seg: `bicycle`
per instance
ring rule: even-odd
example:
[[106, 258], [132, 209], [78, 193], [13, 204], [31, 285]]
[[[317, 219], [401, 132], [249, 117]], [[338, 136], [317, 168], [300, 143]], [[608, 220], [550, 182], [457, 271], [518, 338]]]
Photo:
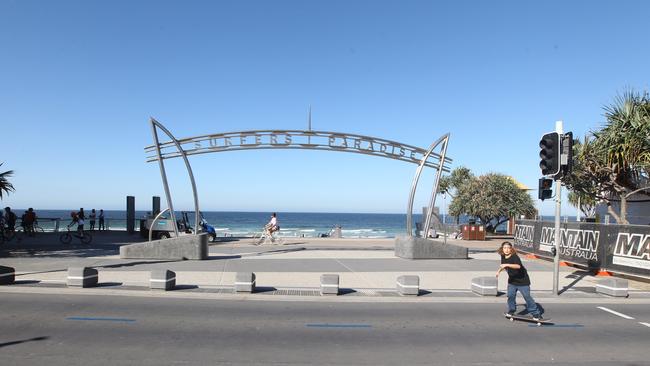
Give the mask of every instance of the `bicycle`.
[[67, 232], [63, 234], [59, 237], [59, 240], [64, 244], [69, 244], [72, 240], [73, 236], [79, 239], [83, 244], [89, 244], [92, 240], [92, 235], [89, 233], [84, 231], [83, 236], [75, 233], [70, 230], [70, 227], [67, 227]]
[[[0, 243], [8, 242], [15, 238], [16, 238], [17, 234], [15, 229], [6, 228], [2, 228], [0, 231]], [[17, 241], [20, 241], [20, 238], [17, 238]]]
[[254, 234], [253, 237], [253, 244], [258, 246], [267, 242], [268, 240], [271, 244], [278, 245], [284, 245], [284, 239], [275, 235], [274, 236], [275, 232], [271, 233], [265, 226], [262, 231]]

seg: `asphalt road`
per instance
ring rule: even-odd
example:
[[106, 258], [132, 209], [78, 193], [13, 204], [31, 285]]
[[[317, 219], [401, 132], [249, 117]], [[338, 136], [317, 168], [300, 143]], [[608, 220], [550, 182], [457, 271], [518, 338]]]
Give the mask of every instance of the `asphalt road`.
[[620, 315], [601, 309], [598, 304], [547, 304], [545, 316], [553, 318], [554, 326], [539, 327], [523, 322], [511, 323], [502, 317], [504, 304], [474, 303], [406, 303], [274, 302], [108, 296], [23, 294], [3, 293], [0, 299], [0, 365], [306, 365], [544, 365], [548, 364], [577, 365], [650, 365], [648, 350], [650, 343], [650, 310], [647, 305], [608, 304], [604, 306]]

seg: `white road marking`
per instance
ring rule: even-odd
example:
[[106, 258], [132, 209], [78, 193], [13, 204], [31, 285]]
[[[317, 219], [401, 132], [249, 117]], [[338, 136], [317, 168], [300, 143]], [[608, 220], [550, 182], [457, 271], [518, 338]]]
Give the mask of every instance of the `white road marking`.
[[639, 324], [644, 325], [648, 327], [650, 327], [650, 323], [640, 322], [639, 323]]
[[618, 316], [626, 319], [633, 320], [634, 318], [629, 316], [604, 307], [597, 307], [602, 310]]

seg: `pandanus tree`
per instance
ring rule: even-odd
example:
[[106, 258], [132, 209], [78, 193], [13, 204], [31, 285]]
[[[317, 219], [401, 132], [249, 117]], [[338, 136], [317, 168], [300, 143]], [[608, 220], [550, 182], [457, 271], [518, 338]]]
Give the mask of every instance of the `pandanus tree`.
[[[582, 197], [589, 197], [607, 204], [608, 212], [620, 224], [628, 224], [627, 215], [627, 202], [635, 194], [650, 195], [650, 111], [650, 99], [647, 94], [641, 94], [630, 91], [616, 98], [614, 104], [604, 107], [606, 122], [601, 130], [590, 132], [583, 140], [574, 145], [574, 171], [564, 180], [571, 191]], [[618, 212], [613, 207], [613, 202], [618, 202]]]

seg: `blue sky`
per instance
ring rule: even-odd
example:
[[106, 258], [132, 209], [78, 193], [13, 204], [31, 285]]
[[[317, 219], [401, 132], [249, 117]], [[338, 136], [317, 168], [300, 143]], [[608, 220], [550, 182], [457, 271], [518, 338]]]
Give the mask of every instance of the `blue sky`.
[[[452, 133], [448, 151], [456, 166], [467, 166], [476, 174], [495, 172], [511, 175], [531, 188], [536, 188], [539, 172], [538, 142], [541, 135], [555, 128], [555, 120], [563, 119], [565, 130], [580, 136], [603, 125], [603, 107], [626, 89], [650, 90], [647, 16], [650, 6], [646, 1], [326, 1], [0, 1], [0, 112], [2, 169], [13, 169], [16, 191], [3, 199], [2, 205], [48, 209], [86, 208], [123, 209], [126, 195], [135, 195], [138, 209], [149, 209], [152, 195], [164, 196], [158, 166], [145, 161], [143, 148], [152, 142], [149, 117], [155, 117], [178, 137], [254, 129], [307, 129], [308, 105], [312, 106], [312, 129], [381, 137], [425, 148], [446, 132]], [[405, 212], [415, 165], [376, 157], [315, 151], [275, 151], [260, 150], [192, 156], [202, 209], [230, 211]], [[192, 198], [182, 162], [177, 159], [167, 163], [175, 209], [192, 208]], [[434, 171], [426, 170], [416, 199], [415, 212], [427, 204]], [[536, 201], [542, 214], [553, 214], [553, 204]], [[562, 212], [573, 215], [576, 210], [564, 204]]]

